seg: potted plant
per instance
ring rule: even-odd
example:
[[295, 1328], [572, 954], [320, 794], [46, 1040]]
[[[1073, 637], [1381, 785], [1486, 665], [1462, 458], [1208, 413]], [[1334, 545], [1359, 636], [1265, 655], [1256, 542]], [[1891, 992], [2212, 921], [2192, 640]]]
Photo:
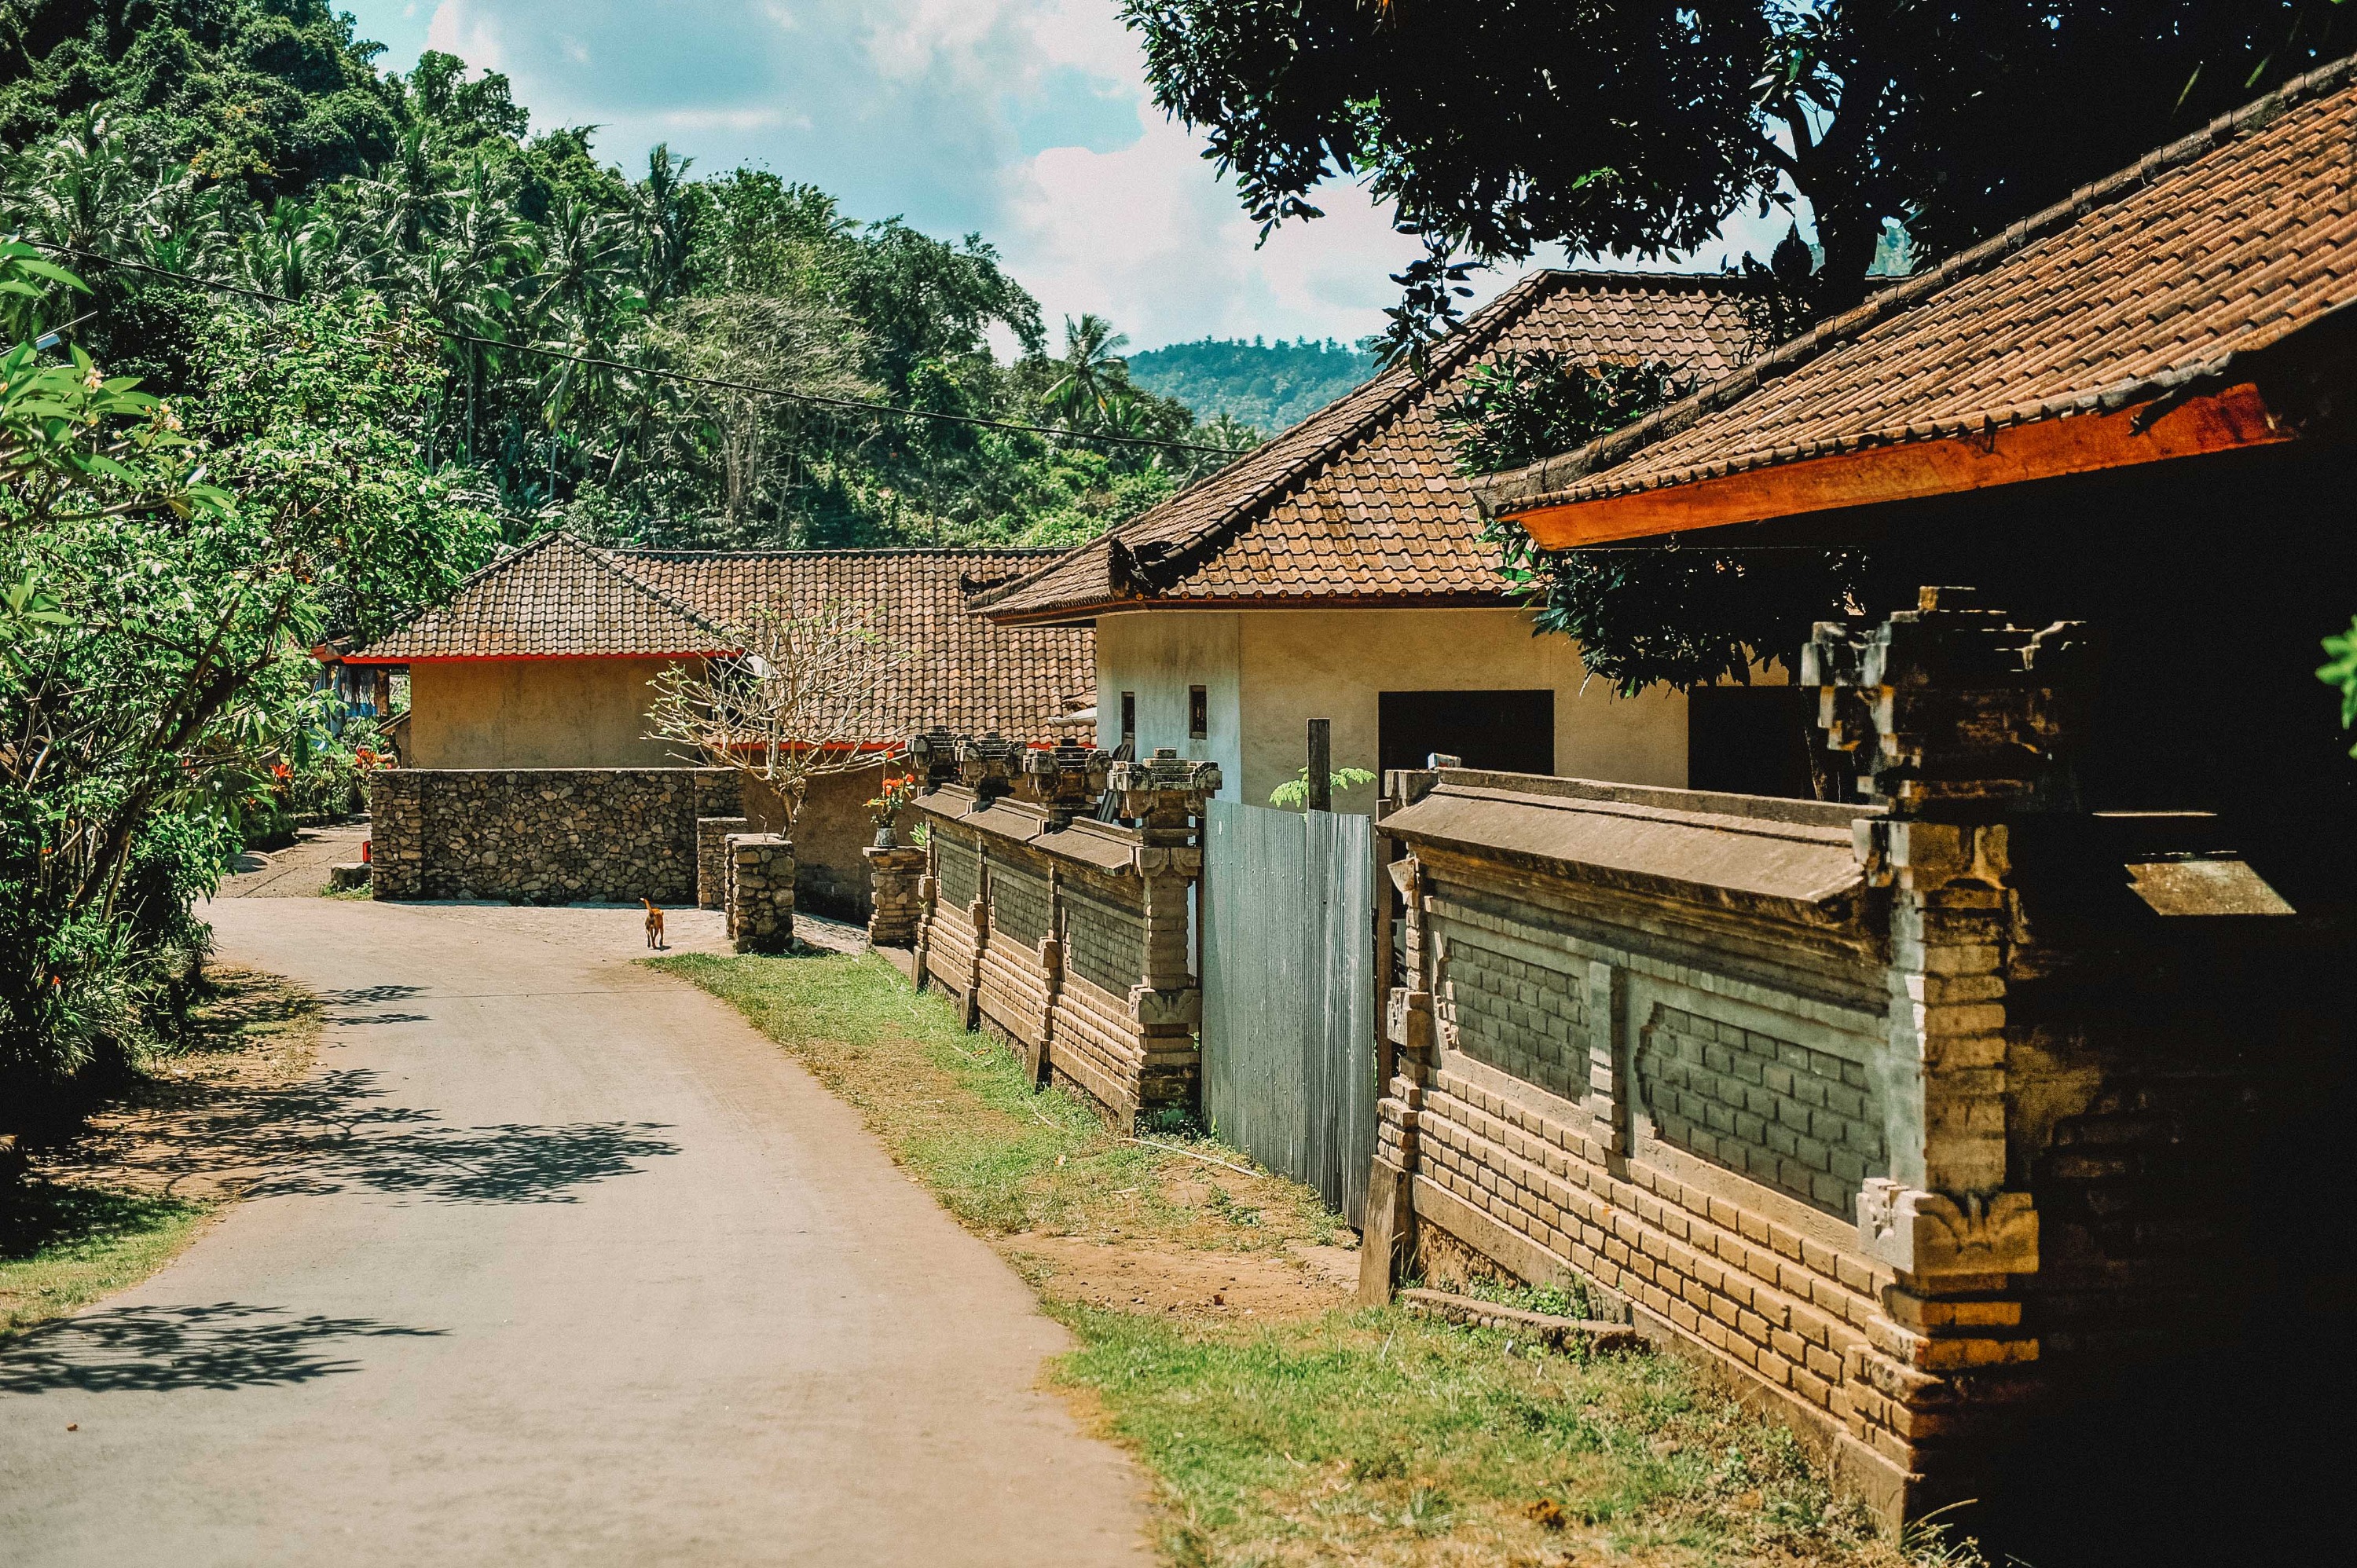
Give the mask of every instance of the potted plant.
[[874, 846], [877, 848], [892, 848], [898, 846], [893, 827], [898, 814], [916, 793], [914, 775], [893, 776], [888, 774], [883, 779], [878, 796], [868, 800], [866, 804], [876, 829]]

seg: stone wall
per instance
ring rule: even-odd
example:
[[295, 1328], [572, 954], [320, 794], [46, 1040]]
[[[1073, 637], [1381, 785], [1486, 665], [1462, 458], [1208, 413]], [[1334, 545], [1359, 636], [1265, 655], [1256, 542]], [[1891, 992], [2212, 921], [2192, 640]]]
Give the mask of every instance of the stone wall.
[[491, 898], [530, 903], [629, 902], [645, 898], [668, 907], [691, 904], [696, 894], [696, 820], [735, 809], [735, 779], [724, 771], [680, 768], [447, 770], [399, 768], [371, 775], [372, 887], [383, 898]]
[[730, 833], [724, 842], [726, 870], [725, 902], [726, 934], [736, 952], [778, 954], [791, 949], [796, 894], [796, 867], [793, 843], [776, 834]]
[[1888, 1519], [1901, 1520], [1965, 1497], [2000, 1511], [2090, 1440], [2073, 1422], [2165, 1368], [2269, 1342], [2266, 1319], [2334, 1272], [2329, 1203], [2270, 1175], [2349, 1112], [2350, 1024], [2332, 990], [2352, 967], [2348, 922], [2332, 913], [2300, 918], [2232, 848], [2233, 830], [2211, 818], [2078, 814], [2058, 776], [2069, 756], [2073, 628], [2029, 635], [1944, 590], [1860, 642], [1829, 628], [1811, 657], [1836, 754], [1853, 756], [1867, 799], [1847, 806], [1463, 773], [1393, 776], [1383, 831], [1405, 912], [1405, 986], [1394, 993], [1369, 1219], [1366, 1294], [1385, 1294], [1397, 1270], [1481, 1266], [1533, 1282], [1581, 1279], [1651, 1335], [1727, 1369], [1786, 1415]]
[[1217, 770], [1168, 757], [1110, 768], [1110, 783], [1137, 827], [1104, 824], [1080, 814], [1109, 776], [1104, 757], [1069, 745], [1023, 770], [1025, 748], [994, 741], [963, 747], [963, 769], [943, 761], [909, 813], [928, 829], [930, 867], [920, 885], [919, 976], [959, 999], [969, 1025], [1001, 1036], [1021, 1055], [1039, 1082], [1060, 1081], [1093, 1101], [1125, 1128], [1159, 1109], [1195, 1106], [1200, 1095], [1200, 984], [1189, 969], [1189, 892], [1201, 869], [1197, 824], [1207, 796], [1217, 788]]

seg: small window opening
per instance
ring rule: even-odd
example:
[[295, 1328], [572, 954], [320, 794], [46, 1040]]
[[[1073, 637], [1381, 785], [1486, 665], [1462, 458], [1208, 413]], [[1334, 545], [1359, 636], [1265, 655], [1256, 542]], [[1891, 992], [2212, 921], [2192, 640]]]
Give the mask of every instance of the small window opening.
[[1125, 692], [1120, 694], [1120, 724], [1119, 737], [1121, 742], [1134, 748], [1136, 734], [1136, 701], [1135, 692]]
[[1190, 739], [1208, 739], [1208, 694], [1206, 686], [1195, 685], [1189, 688], [1189, 735]]

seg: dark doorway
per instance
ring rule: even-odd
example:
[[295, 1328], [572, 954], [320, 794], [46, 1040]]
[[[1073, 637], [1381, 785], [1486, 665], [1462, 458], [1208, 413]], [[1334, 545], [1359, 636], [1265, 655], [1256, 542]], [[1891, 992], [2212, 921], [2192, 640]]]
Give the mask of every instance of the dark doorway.
[[1459, 757], [1468, 768], [1545, 775], [1555, 771], [1555, 691], [1533, 690], [1408, 692], [1381, 693], [1379, 701], [1379, 767], [1384, 770], [1423, 768], [1433, 753]]
[[1688, 692], [1688, 789], [1702, 790], [1805, 799], [1813, 797], [1807, 750], [1807, 726], [1813, 718], [1814, 688], [1762, 685], [1699, 687]]

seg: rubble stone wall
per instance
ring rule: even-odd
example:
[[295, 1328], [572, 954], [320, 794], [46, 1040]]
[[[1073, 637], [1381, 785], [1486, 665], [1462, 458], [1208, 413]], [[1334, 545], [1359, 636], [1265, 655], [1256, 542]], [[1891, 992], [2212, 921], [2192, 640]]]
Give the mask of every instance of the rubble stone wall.
[[526, 903], [630, 902], [643, 898], [672, 908], [693, 904], [697, 895], [697, 819], [734, 801], [733, 780], [719, 771], [686, 768], [617, 768], [609, 769], [386, 769], [371, 779], [372, 887], [379, 898], [490, 898]]

